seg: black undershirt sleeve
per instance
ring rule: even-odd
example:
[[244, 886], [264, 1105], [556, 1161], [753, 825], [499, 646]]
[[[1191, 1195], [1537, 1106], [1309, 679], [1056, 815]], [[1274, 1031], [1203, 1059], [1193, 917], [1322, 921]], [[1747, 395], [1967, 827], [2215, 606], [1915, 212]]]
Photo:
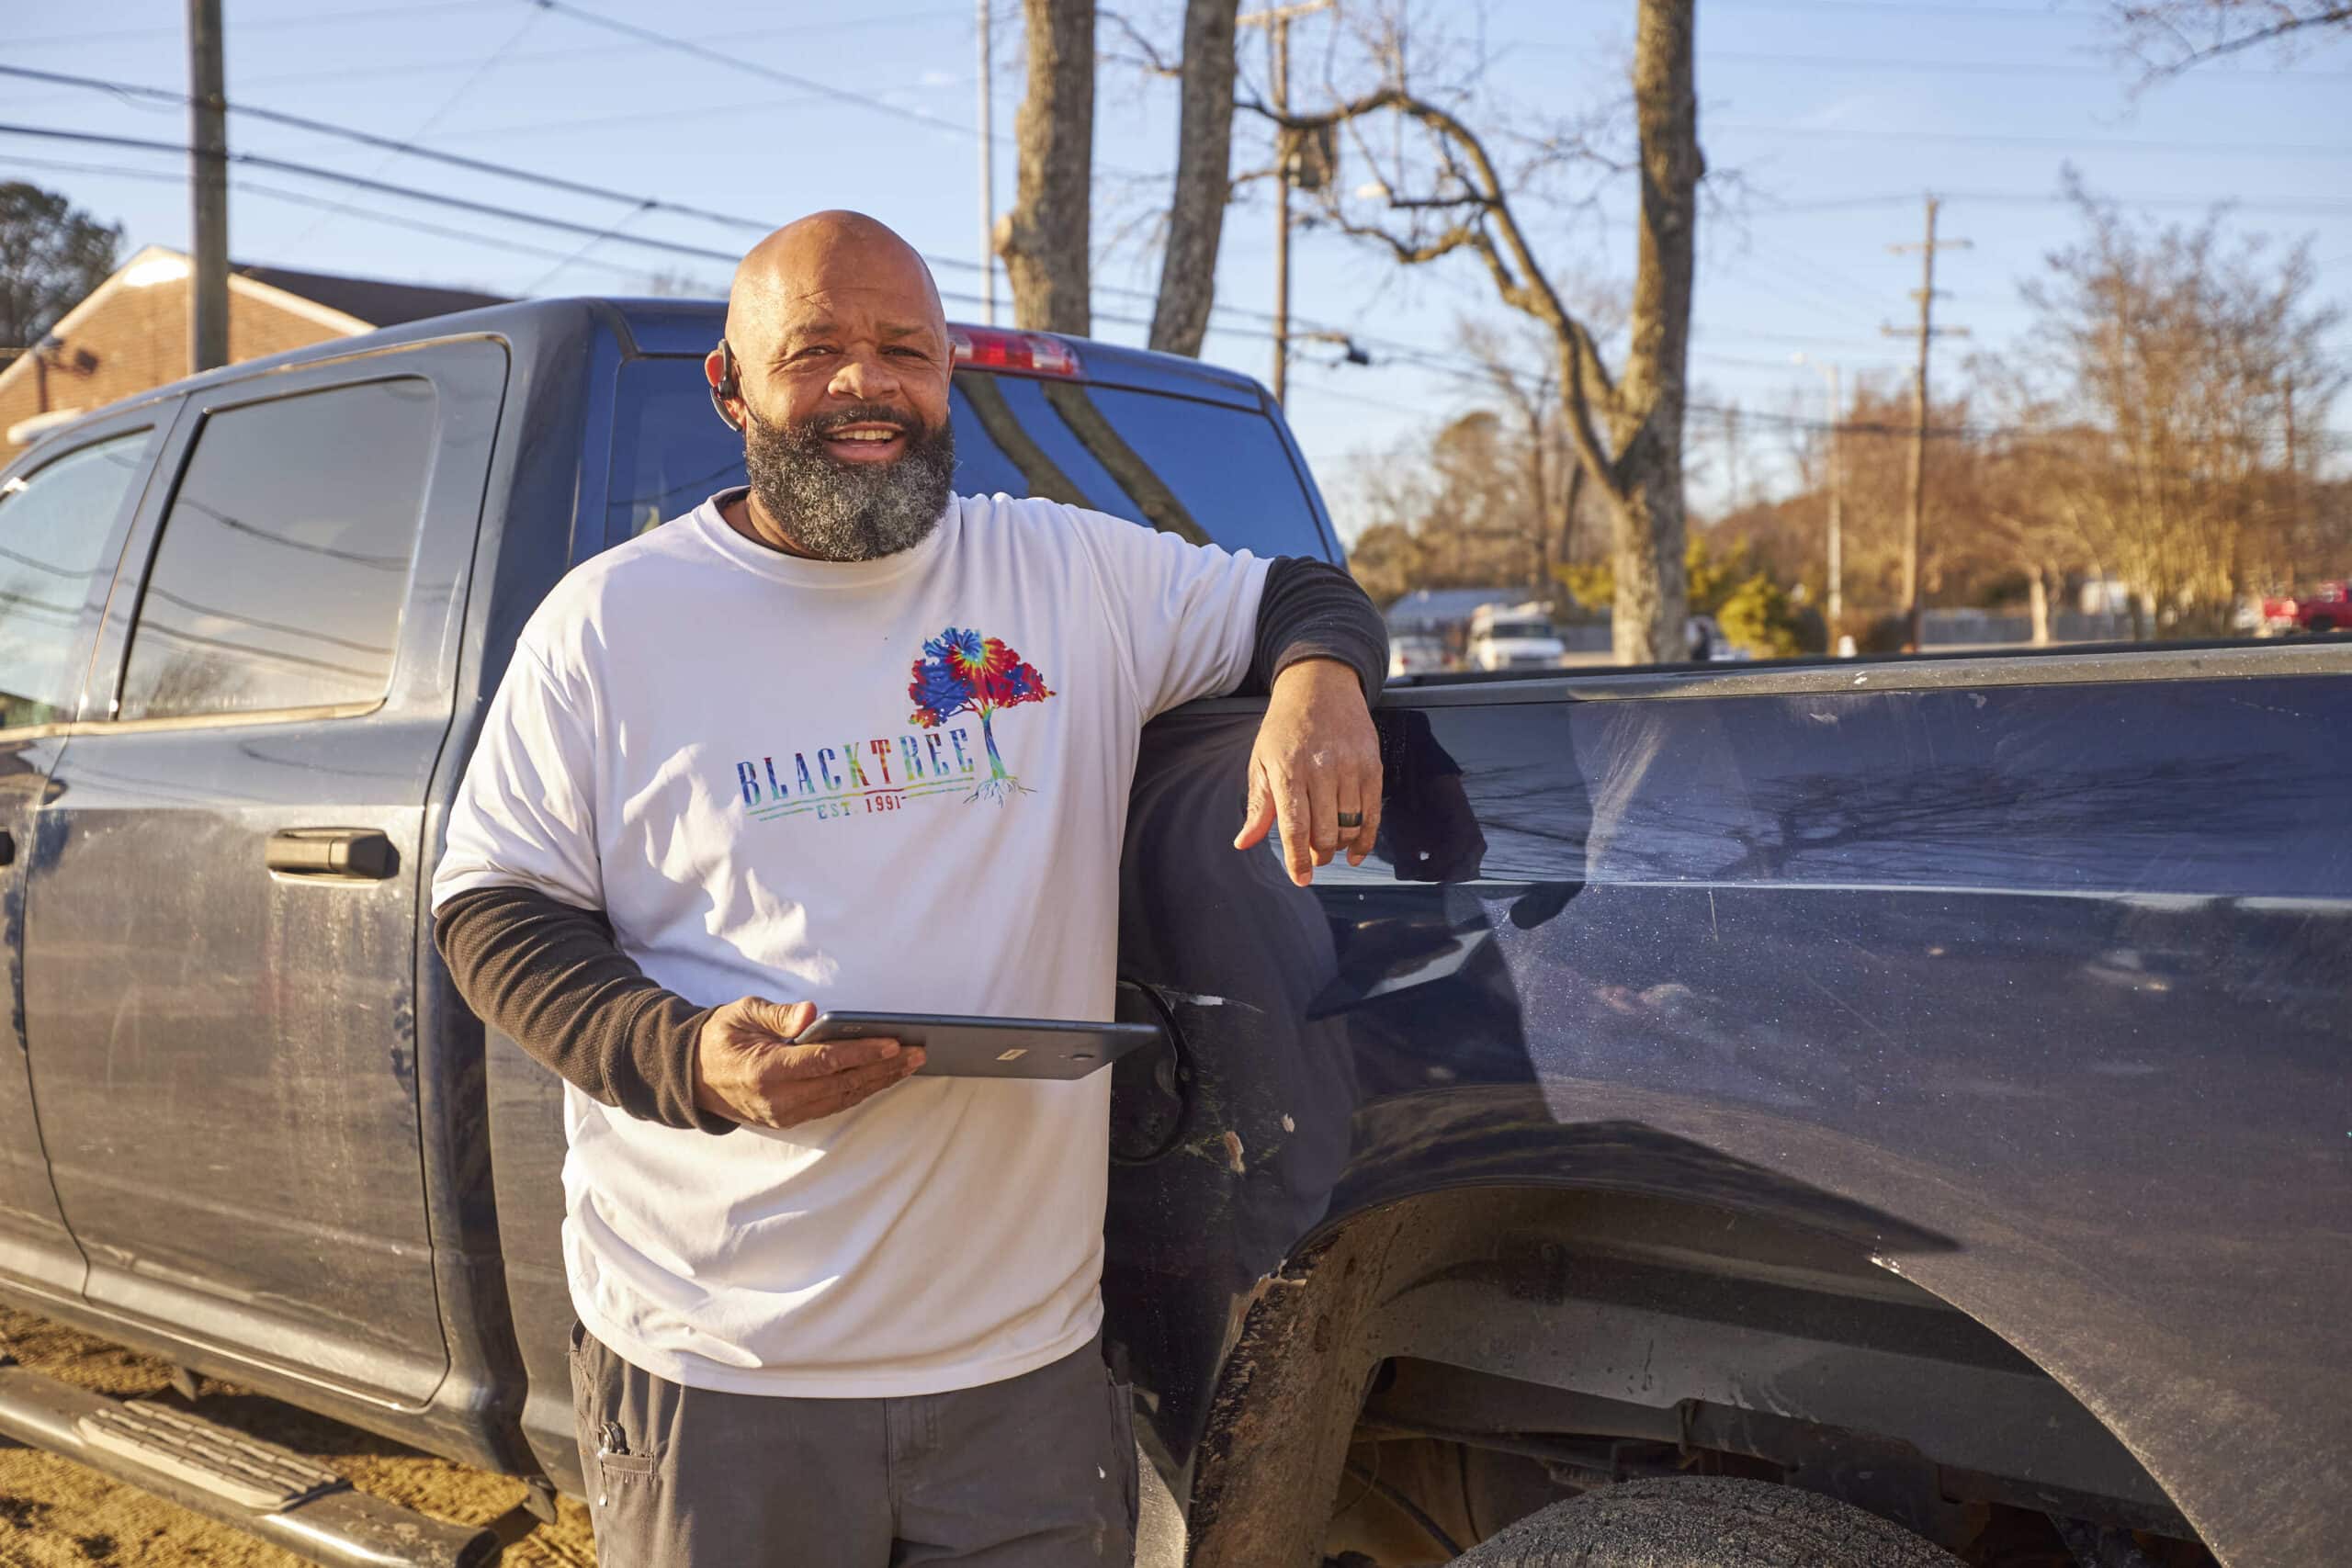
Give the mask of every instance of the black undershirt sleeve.
[[[435, 942], [462, 997], [481, 1019], [514, 1040], [526, 1053], [599, 1102], [663, 1125], [723, 1134], [737, 1123], [700, 1111], [694, 1102], [694, 1062], [700, 1031], [710, 1012], [649, 979], [617, 947], [606, 918], [519, 886], [475, 888], [449, 898], [435, 914]], [[1305, 659], [1331, 658], [1354, 670], [1369, 701], [1377, 695], [1385, 674], [1387, 651], [1384, 620], [1345, 570], [1309, 558], [1279, 558], [1272, 563], [1263, 586], [1250, 671], [1239, 691], [1263, 695], [1283, 671]]]
[[1360, 586], [1341, 567], [1309, 558], [1283, 557], [1273, 559], [1265, 578], [1256, 622], [1252, 665], [1238, 693], [1260, 695], [1271, 691], [1274, 679], [1290, 665], [1310, 659], [1332, 659], [1354, 670], [1369, 704], [1377, 697], [1386, 674], [1388, 652], [1385, 620]]
[[696, 1109], [694, 1091], [695, 1055], [702, 1025], [715, 1008], [699, 1008], [650, 978], [618, 949], [605, 918], [517, 886], [493, 886], [458, 893], [440, 907], [435, 920], [435, 942], [461, 995], [480, 1017], [517, 1042], [526, 1053], [599, 1102], [666, 1126], [725, 1134], [737, 1123]]

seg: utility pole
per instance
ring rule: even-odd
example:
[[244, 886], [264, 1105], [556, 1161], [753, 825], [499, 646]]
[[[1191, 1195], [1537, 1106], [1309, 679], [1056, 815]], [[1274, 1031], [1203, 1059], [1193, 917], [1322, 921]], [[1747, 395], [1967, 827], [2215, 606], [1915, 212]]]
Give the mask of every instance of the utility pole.
[[991, 105], [992, 68], [991, 0], [978, 0], [978, 106], [980, 210], [980, 254], [983, 265], [985, 324], [997, 325], [996, 260], [993, 244], [993, 125]]
[[227, 152], [225, 123], [224, 63], [220, 0], [187, 0], [193, 270], [189, 287], [189, 370], [192, 375], [227, 364], [229, 354]]
[[1832, 656], [1838, 651], [1842, 615], [1842, 495], [1843, 486], [1842, 399], [1839, 366], [1814, 361], [1801, 352], [1792, 356], [1795, 364], [1808, 365], [1826, 378], [1827, 406], [1826, 432], [1829, 443], [1828, 498], [1825, 609], [1827, 647]]
[[2294, 403], [2295, 383], [2291, 374], [2283, 379], [2283, 401], [2285, 464], [2290, 477], [2299, 476], [2298, 434]]
[[[1923, 287], [1913, 294], [1920, 305], [1917, 330], [1917, 359], [1915, 384], [1915, 432], [1909, 468], [1908, 518], [1903, 555], [1903, 594], [1907, 605], [1908, 626], [1907, 651], [1919, 652], [1924, 645], [1923, 562], [1922, 558], [1926, 461], [1928, 423], [1928, 374], [1930, 344], [1937, 335], [1967, 336], [1966, 328], [1936, 328], [1932, 321], [1935, 257], [1939, 249], [1968, 249], [1973, 242], [1936, 238], [1939, 200], [1931, 195], [1927, 197], [1925, 238], [1920, 244], [1899, 244], [1889, 247], [1895, 254], [1921, 253], [1923, 260]], [[1910, 336], [1910, 330], [1883, 325], [1883, 335]]]
[[[1289, 340], [1289, 278], [1290, 190], [1295, 172], [1292, 166], [1295, 142], [1286, 129], [1277, 127], [1275, 275], [1271, 391], [1277, 405], [1284, 401]], [[1292, 19], [1335, 7], [1337, 0], [1297, 0], [1237, 17], [1237, 26], [1263, 26], [1268, 29], [1272, 62], [1270, 90], [1276, 117], [1286, 116], [1288, 107], [1288, 35]]]

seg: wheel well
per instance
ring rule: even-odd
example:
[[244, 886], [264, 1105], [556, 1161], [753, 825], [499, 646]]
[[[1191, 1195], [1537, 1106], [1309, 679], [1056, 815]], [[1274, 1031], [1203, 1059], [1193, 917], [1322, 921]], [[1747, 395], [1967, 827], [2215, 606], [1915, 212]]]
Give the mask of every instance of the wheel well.
[[1351, 1219], [1260, 1286], [1227, 1365], [1193, 1476], [1191, 1529], [1195, 1563], [1318, 1562], [1333, 1503], [1366, 1491], [1363, 1443], [1447, 1442], [1533, 1464], [1568, 1489], [1605, 1481], [1625, 1454], [1685, 1469], [1701, 1454], [1841, 1496], [1930, 1533], [1951, 1533], [1954, 1508], [2043, 1510], [2188, 1540], [2194, 1535], [2147, 1472], [2079, 1401], [1989, 1329], [1872, 1260], [1861, 1245], [1717, 1205], [1589, 1190], [1487, 1188], [1431, 1192]]

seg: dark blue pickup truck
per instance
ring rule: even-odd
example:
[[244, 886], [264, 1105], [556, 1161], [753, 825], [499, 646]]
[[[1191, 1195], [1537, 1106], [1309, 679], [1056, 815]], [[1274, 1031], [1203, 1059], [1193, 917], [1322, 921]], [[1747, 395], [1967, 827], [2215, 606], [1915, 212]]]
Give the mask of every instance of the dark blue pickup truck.
[[[1198, 703], [1147, 731], [1123, 865], [1122, 1005], [1168, 1026], [1169, 1049], [1117, 1067], [1107, 1338], [1137, 1389], [1145, 1562], [1224, 1565], [1877, 1562], [2311, 1565], [2351, 1561], [2352, 1248], [2351, 647], [2275, 645], [1905, 661], [1434, 678], [1392, 688], [1377, 715], [1388, 770], [1382, 853], [1301, 889], [1230, 844], [1255, 705]], [[14, 1047], [0, 1055], [0, 1298], [452, 1459], [577, 1489], [558, 1235], [562, 1142], [556, 1080], [463, 1009], [425, 934], [424, 899], [452, 793], [521, 624], [565, 570], [735, 479], [741, 442], [710, 416], [698, 366], [721, 317], [705, 303], [551, 301], [440, 319], [186, 381], [54, 434], [0, 478], [0, 876]], [[1052, 495], [1257, 552], [1339, 556], [1335, 535], [1279, 412], [1246, 377], [1092, 343], [963, 329], [955, 400], [963, 490]], [[0, 1367], [0, 1429], [152, 1486], [327, 1563], [485, 1562], [527, 1521], [476, 1531], [419, 1519], [157, 1401], [118, 1404]]]

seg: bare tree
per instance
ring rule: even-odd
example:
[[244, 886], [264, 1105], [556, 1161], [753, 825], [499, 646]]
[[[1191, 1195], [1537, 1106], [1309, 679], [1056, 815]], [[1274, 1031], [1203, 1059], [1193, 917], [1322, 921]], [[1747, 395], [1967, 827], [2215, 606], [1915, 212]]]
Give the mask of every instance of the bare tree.
[[2206, 61], [2268, 44], [2287, 49], [2319, 35], [2352, 30], [2352, 6], [2324, 0], [2108, 0], [2108, 20], [2126, 51], [2140, 62], [2150, 79], [2175, 74]]
[[2034, 469], [2044, 509], [2104, 571], [2126, 583], [2143, 635], [2211, 635], [2227, 631], [2238, 603], [2261, 588], [2289, 585], [2323, 563], [2310, 556], [2310, 515], [2295, 431], [2318, 428], [2346, 372], [2324, 348], [2342, 312], [2314, 301], [2315, 277], [2306, 244], [2273, 261], [2258, 240], [2227, 245], [2216, 216], [2194, 227], [2137, 225], [2069, 179], [2088, 231], [2086, 242], [2052, 256], [2050, 274], [2023, 290], [2041, 317], [2030, 335], [2036, 356], [2014, 370], [2030, 394], [2020, 400], [2015, 423], [2035, 432]]
[[2009, 563], [2025, 577], [2031, 644], [2044, 647], [2053, 641], [2053, 604], [2071, 567], [2083, 566], [2104, 577], [2091, 533], [2069, 484], [2074, 456], [2064, 437], [2004, 433], [1979, 450], [1967, 452], [1978, 470], [1980, 503], [1970, 545], [1975, 551]]
[[1230, 159], [1236, 69], [1236, 20], [1239, 0], [1186, 0], [1182, 59], [1178, 162], [1149, 346], [1156, 350], [1197, 356], [1209, 323], [1224, 216], [1231, 197]]
[[[1415, 90], [1393, 24], [1374, 52], [1385, 84], [1318, 113], [1278, 115], [1261, 103], [1249, 106], [1297, 133], [1328, 133], [1388, 112], [1415, 127], [1421, 156], [1385, 165], [1371, 139], [1352, 134], [1354, 155], [1371, 165], [1385, 210], [1366, 217], [1340, 179], [1327, 183], [1324, 219], [1411, 267], [1464, 251], [1483, 263], [1501, 300], [1536, 321], [1549, 337], [1571, 450], [1613, 519], [1614, 653], [1622, 663], [1677, 659], [1684, 647], [1686, 521], [1682, 463], [1697, 186], [1705, 167], [1698, 139], [1693, 62], [1694, 0], [1638, 0], [1632, 84], [1638, 141], [1639, 236], [1627, 351], [1616, 374], [1604, 363], [1593, 332], [1549, 276], [1516, 203], [1545, 172], [1597, 156], [1589, 139], [1577, 131], [1481, 133], [1438, 96]], [[1499, 146], [1521, 157], [1510, 169], [1495, 154]]]
[[1096, 21], [1094, 0], [1024, 0], [1027, 75], [1024, 97], [1016, 120], [1018, 173], [1015, 205], [998, 220], [994, 247], [1005, 263], [1018, 326], [1082, 335], [1090, 331], [1091, 201]]
[[1557, 380], [1543, 344], [1480, 322], [1465, 321], [1458, 328], [1465, 349], [1484, 368], [1496, 408], [1512, 429], [1509, 456], [1516, 467], [1515, 515], [1527, 554], [1528, 581], [1535, 596], [1549, 598], [1559, 587], [1555, 567], [1571, 561], [1576, 544], [1576, 524], [1586, 476], [1567, 444]]

